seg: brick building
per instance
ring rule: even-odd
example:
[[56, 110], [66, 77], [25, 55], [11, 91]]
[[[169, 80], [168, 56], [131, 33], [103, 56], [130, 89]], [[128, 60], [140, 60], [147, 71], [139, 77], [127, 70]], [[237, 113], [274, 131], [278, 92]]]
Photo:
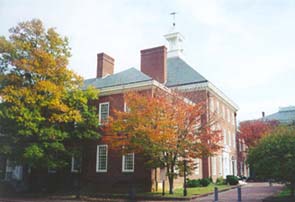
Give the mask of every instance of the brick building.
[[[178, 32], [174, 32], [164, 35], [170, 45], [168, 49], [164, 46], [141, 50], [141, 64], [140, 71], [133, 68], [114, 74], [114, 59], [103, 52], [97, 55], [97, 73], [96, 78], [85, 80], [84, 88], [91, 85], [100, 90], [100, 97], [96, 104], [99, 110], [99, 120], [103, 121], [112, 115], [112, 109], [126, 110], [123, 96], [124, 92], [132, 90], [141, 90], [150, 93], [157, 89], [165, 91], [172, 89], [180, 91], [191, 100], [196, 103], [202, 101], [206, 103], [207, 111], [205, 119], [208, 120], [214, 118], [215, 122], [211, 129], [216, 130], [221, 130], [224, 138], [221, 144], [223, 147], [217, 155], [209, 158], [200, 159], [196, 159], [199, 165], [189, 178], [198, 178], [211, 177], [214, 179], [231, 174], [237, 175], [237, 151], [236, 132], [237, 128], [236, 121], [237, 105], [208, 80], [200, 74], [191, 66], [187, 62], [183, 57], [181, 45], [184, 39], [182, 35]], [[100, 141], [91, 143], [91, 144], [84, 160], [83, 171], [83, 180], [97, 185], [97, 188], [101, 190], [111, 187], [120, 189], [130, 183], [135, 184], [143, 190], [150, 191], [152, 188], [165, 174], [163, 170], [152, 170], [144, 167], [145, 160], [142, 156], [133, 154], [121, 155], [109, 149], [107, 145]], [[75, 166], [75, 159], [72, 159], [72, 165]]]

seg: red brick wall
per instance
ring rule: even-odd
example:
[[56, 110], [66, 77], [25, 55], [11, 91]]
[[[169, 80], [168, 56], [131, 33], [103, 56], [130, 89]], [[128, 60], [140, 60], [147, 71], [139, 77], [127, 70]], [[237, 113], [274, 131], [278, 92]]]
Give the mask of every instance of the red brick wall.
[[[87, 150], [84, 157], [82, 170], [83, 182], [85, 186], [89, 185], [90, 186], [95, 187], [95, 191], [106, 192], [113, 192], [115, 191], [120, 192], [124, 192], [128, 191], [130, 183], [136, 184], [137, 191], [151, 191], [152, 183], [152, 173], [151, 169], [145, 167], [146, 160], [144, 156], [140, 154], [135, 154], [135, 171], [131, 173], [126, 173], [122, 172], [122, 155], [119, 151], [113, 150], [109, 147], [108, 148], [107, 172], [105, 173], [96, 172], [96, 165], [97, 145], [105, 143], [100, 140], [98, 141], [89, 143]], [[124, 94], [116, 94], [108, 96], [102, 96], [93, 104], [99, 108], [99, 103], [108, 102], [110, 103], [110, 116], [114, 115], [114, 110], [124, 110]], [[151, 91], [144, 91], [145, 94]]]
[[167, 79], [167, 49], [164, 45], [159, 47], [149, 49], [141, 50], [141, 71], [161, 83], [165, 83]]
[[98, 54], [97, 55], [97, 78], [100, 78], [107, 75], [108, 74], [113, 74], [114, 70], [114, 59], [111, 57], [104, 53], [100, 53]]
[[95, 187], [95, 191], [100, 192], [115, 192], [113, 191], [121, 192], [128, 191], [130, 184], [135, 184], [137, 191], [151, 191], [151, 170], [145, 167], [145, 160], [143, 156], [135, 153], [135, 168], [134, 172], [130, 173], [126, 173], [122, 172], [122, 155], [119, 151], [111, 150], [109, 146], [108, 149], [107, 172], [104, 173], [96, 172], [96, 164], [97, 144], [103, 144], [103, 142], [92, 142], [89, 146], [85, 156], [84, 162], [86, 162], [82, 168], [83, 172], [83, 180], [85, 184], [89, 184]]
[[[196, 89], [195, 91], [183, 92], [183, 95], [189, 99], [196, 103], [204, 103], [204, 107], [207, 108], [208, 98], [208, 92], [205, 90], [198, 90]], [[202, 177], [205, 178], [206, 178], [210, 176], [210, 172], [209, 159], [207, 158], [202, 158]], [[208, 116], [207, 112], [206, 114], [203, 115], [201, 119], [202, 120], [202, 124], [206, 124]]]

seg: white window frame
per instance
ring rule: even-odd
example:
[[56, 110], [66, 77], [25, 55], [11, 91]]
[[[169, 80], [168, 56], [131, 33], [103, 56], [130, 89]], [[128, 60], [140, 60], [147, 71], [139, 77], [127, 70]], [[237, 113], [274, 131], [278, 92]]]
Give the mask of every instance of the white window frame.
[[130, 112], [130, 108], [128, 106], [126, 102], [124, 102], [124, 112]]
[[223, 168], [223, 162], [222, 155], [220, 155], [218, 159], [219, 159], [219, 175], [222, 176], [223, 172], [222, 174]]
[[[75, 160], [74, 154], [71, 159], [71, 172], [73, 173], [77, 173], [80, 171], [78, 170], [77, 170], [74, 168]], [[81, 165], [80, 164], [80, 166], [81, 166]], [[81, 168], [80, 167], [80, 169], [81, 169]]]
[[219, 113], [220, 113], [220, 104], [218, 100], [216, 100], [216, 112]]
[[235, 118], [234, 113], [231, 113], [232, 120], [232, 124], [235, 125]]
[[211, 112], [215, 112], [215, 109], [214, 100], [212, 97], [210, 100], [210, 108]]
[[[135, 158], [135, 154], [133, 153], [129, 153], [125, 155], [122, 155], [122, 172], [134, 172], [135, 164], [135, 160], [134, 162]], [[129, 155], [132, 154], [132, 160], [133, 168], [131, 169], [125, 169], [125, 159], [126, 155]]]
[[233, 133], [232, 138], [233, 136], [233, 147], [236, 148], [236, 133]]
[[231, 133], [232, 132], [228, 131], [228, 145], [231, 146], [232, 146], [232, 140]]
[[198, 158], [195, 159], [196, 166], [195, 171], [195, 175], [199, 175], [200, 173], [200, 159]]
[[227, 145], [227, 133], [226, 129], [223, 129], [223, 137], [224, 145]]
[[[97, 145], [96, 160], [96, 172], [107, 172], [108, 164], [108, 145], [104, 144], [100, 145]], [[104, 169], [99, 169], [99, 147], [106, 147], [106, 168]]]
[[217, 167], [216, 156], [214, 156], [211, 158], [212, 166], [212, 175], [215, 175], [216, 177], [217, 173]]
[[107, 113], [108, 111], [107, 118], [109, 117], [110, 102], [102, 102], [104, 103], [99, 103], [99, 125], [103, 124], [102, 123], [101, 120], [102, 122], [101, 117], [101, 109], [102, 105], [103, 105], [107, 104], [108, 108]]

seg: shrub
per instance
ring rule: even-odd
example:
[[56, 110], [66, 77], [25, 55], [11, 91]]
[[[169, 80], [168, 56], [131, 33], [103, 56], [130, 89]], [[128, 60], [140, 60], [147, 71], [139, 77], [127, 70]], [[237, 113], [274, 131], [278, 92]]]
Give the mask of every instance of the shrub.
[[243, 176], [239, 176], [239, 178], [238, 176], [239, 180], [247, 180], [247, 177]]
[[200, 180], [200, 184], [204, 187], [206, 187], [211, 183], [209, 178], [204, 178]]
[[211, 176], [208, 178], [210, 181], [210, 183], [213, 183], [213, 180]]
[[187, 182], [187, 187], [201, 187], [200, 179], [196, 180], [198, 179], [191, 179], [193, 180], [188, 179]]
[[236, 185], [240, 182], [237, 181], [239, 180], [238, 177], [237, 177], [233, 175], [227, 175], [226, 178], [226, 182], [231, 185]]
[[216, 181], [216, 184], [219, 185], [225, 185], [226, 184], [226, 180], [224, 179], [222, 178], [224, 177], [218, 177]]

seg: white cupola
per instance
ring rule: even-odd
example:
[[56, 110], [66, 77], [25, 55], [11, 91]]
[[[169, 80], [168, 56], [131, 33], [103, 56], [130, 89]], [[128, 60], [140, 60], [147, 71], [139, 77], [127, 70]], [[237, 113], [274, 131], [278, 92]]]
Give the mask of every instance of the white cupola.
[[164, 35], [164, 36], [168, 42], [169, 43], [168, 48], [167, 56], [170, 57], [182, 57], [183, 55], [183, 51], [182, 44], [184, 40], [184, 38], [182, 34], [176, 30], [175, 25], [176, 25], [175, 20], [175, 12], [171, 13], [172, 16], [173, 14], [174, 20], [174, 21], [172, 25], [171, 29], [168, 34]]

